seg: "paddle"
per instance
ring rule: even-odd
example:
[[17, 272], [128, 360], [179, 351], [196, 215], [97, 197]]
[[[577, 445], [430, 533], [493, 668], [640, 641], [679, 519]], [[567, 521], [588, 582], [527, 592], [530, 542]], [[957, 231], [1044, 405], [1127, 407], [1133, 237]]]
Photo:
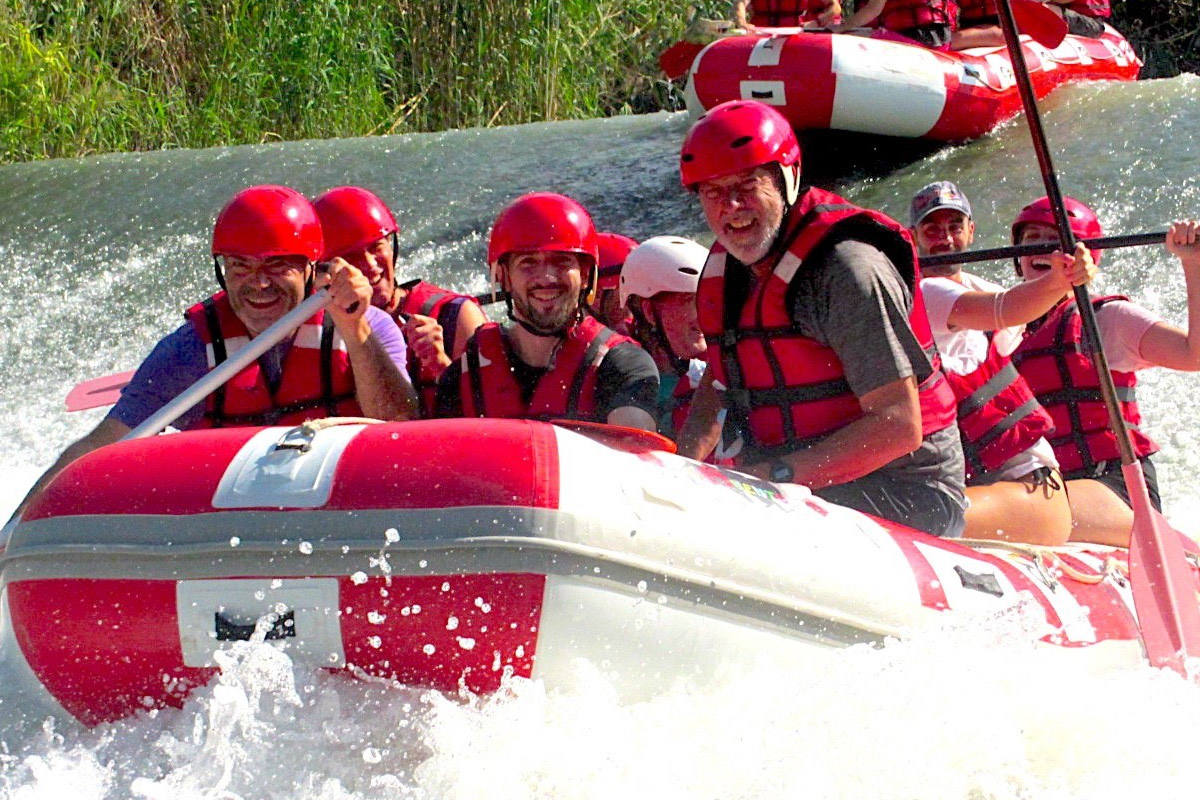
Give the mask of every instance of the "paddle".
[[684, 40], [675, 43], [661, 53], [658, 59], [659, 66], [669, 79], [673, 80], [683, 77], [689, 70], [696, 55], [707, 45]]
[[302, 323], [330, 302], [328, 290], [323, 288], [317, 291], [258, 335], [251, 339], [247, 345], [210, 371], [122, 438], [122, 440], [131, 440], [155, 435], [181, 415], [289, 335]]
[[128, 384], [135, 371], [131, 370], [91, 379], [77, 384], [68, 394], [65, 400], [67, 412], [73, 412], [114, 404], [119, 397], [121, 389]]
[[1063, 17], [1038, 0], [1012, 0], [1011, 7], [1017, 30], [1050, 49], [1054, 49], [1061, 44], [1068, 32], [1067, 26]]
[[[1120, 448], [1122, 469], [1134, 516], [1129, 559], [1131, 589], [1147, 659], [1155, 666], [1168, 666], [1187, 677], [1185, 658], [1200, 657], [1200, 609], [1197, 605], [1196, 586], [1178, 538], [1165, 519], [1152, 508], [1141, 466], [1133, 449], [1126, 423], [1122, 415], [1086, 286], [1074, 287], [1074, 298], [1082, 320], [1085, 340], [1094, 360], [1110, 422]], [[1044, 184], [1054, 212], [1063, 252], [1073, 253], [1075, 245], [1028, 72], [1020, 47], [1010, 0], [998, 0], [997, 7]]]
[[[926, 267], [1004, 259], [1028, 255], [1035, 255], [1051, 253], [1059, 249], [1062, 244], [1049, 242], [1015, 245], [955, 253], [950, 253], [920, 257], [920, 266]], [[1162, 243], [1165, 239], [1166, 231], [1114, 236], [1082, 240], [1085, 245], [1094, 250], [1116, 249]]]

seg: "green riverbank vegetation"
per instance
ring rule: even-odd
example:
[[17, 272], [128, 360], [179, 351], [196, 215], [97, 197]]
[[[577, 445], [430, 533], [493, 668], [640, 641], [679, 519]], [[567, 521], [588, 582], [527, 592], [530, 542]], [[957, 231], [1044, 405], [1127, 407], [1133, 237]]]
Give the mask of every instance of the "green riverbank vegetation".
[[[107, 152], [425, 131], [649, 111], [680, 106], [679, 86], [670, 84], [657, 70], [656, 55], [681, 35], [691, 14], [688, 7], [649, 0], [327, 0], [299, 3], [260, 0], [0, 0], [0, 163]], [[1195, 39], [1198, 15], [1194, 0], [1137, 0], [1138, 19], [1154, 21], [1124, 28], [1156, 48], [1154, 64], [1161, 71], [1196, 68]], [[726, 17], [727, 0], [692, 3], [703, 17]]]

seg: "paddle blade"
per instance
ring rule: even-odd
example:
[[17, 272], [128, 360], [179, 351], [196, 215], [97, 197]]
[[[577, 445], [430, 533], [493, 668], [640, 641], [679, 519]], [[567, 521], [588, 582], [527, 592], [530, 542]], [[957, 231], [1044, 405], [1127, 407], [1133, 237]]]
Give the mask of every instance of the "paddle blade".
[[684, 76], [689, 70], [696, 56], [703, 48], [703, 44], [686, 41], [679, 41], [660, 54], [658, 61], [660, 67], [670, 80], [674, 80]]
[[1010, 0], [1014, 20], [1019, 31], [1030, 36], [1031, 38], [1050, 49], [1056, 48], [1061, 44], [1068, 32], [1067, 24], [1059, 14], [1038, 0]]
[[1131, 589], [1147, 658], [1153, 666], [1171, 668], [1187, 677], [1185, 658], [1200, 657], [1200, 608], [1197, 603], [1197, 582], [1185, 558], [1179, 535], [1151, 505], [1140, 463], [1136, 461], [1122, 467], [1134, 514], [1129, 560]]
[[66, 398], [66, 411], [73, 412], [104, 406], [113, 405], [119, 398], [121, 391], [130, 381], [135, 371], [131, 370], [85, 381], [75, 386], [68, 394]]

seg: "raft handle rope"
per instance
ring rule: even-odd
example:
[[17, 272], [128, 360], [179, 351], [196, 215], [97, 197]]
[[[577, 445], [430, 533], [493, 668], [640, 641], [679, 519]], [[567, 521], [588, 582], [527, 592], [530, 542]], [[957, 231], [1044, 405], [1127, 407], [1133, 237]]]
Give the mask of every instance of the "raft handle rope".
[[308, 420], [300, 425], [287, 429], [276, 443], [273, 450], [295, 450], [301, 453], [306, 453], [311, 449], [313, 438], [322, 430], [343, 425], [379, 424], [384, 420], [364, 417], [329, 417], [312, 420]]
[[[975, 547], [1002, 549], [1012, 555], [1025, 556], [1038, 572], [1049, 587], [1054, 589], [1058, 584], [1057, 575], [1063, 575], [1080, 583], [1092, 585], [1100, 584], [1107, 578], [1111, 577], [1116, 582], [1124, 586], [1128, 579], [1128, 565], [1110, 554], [1105, 554], [1103, 568], [1095, 573], [1087, 573], [1065, 562], [1057, 550], [1049, 546], [981, 539], [960, 539], [956, 542]], [[1093, 551], [1091, 555], [1100, 556]]]

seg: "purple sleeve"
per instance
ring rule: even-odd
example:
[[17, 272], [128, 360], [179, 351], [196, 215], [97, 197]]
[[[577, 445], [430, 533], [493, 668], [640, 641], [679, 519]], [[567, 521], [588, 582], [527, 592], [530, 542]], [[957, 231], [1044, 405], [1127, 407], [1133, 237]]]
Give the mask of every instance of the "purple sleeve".
[[[132, 428], [136, 427], [207, 373], [207, 366], [204, 346], [191, 325], [186, 323], [158, 342], [136, 371], [130, 382], [122, 391], [121, 396], [107, 416]], [[203, 402], [186, 411], [173, 425], [184, 430], [194, 425], [202, 418]]]
[[405, 377], [411, 381], [407, 367], [407, 345], [400, 328], [392, 317], [379, 308], [373, 306], [366, 311], [366, 318], [372, 330], [372, 334]]

